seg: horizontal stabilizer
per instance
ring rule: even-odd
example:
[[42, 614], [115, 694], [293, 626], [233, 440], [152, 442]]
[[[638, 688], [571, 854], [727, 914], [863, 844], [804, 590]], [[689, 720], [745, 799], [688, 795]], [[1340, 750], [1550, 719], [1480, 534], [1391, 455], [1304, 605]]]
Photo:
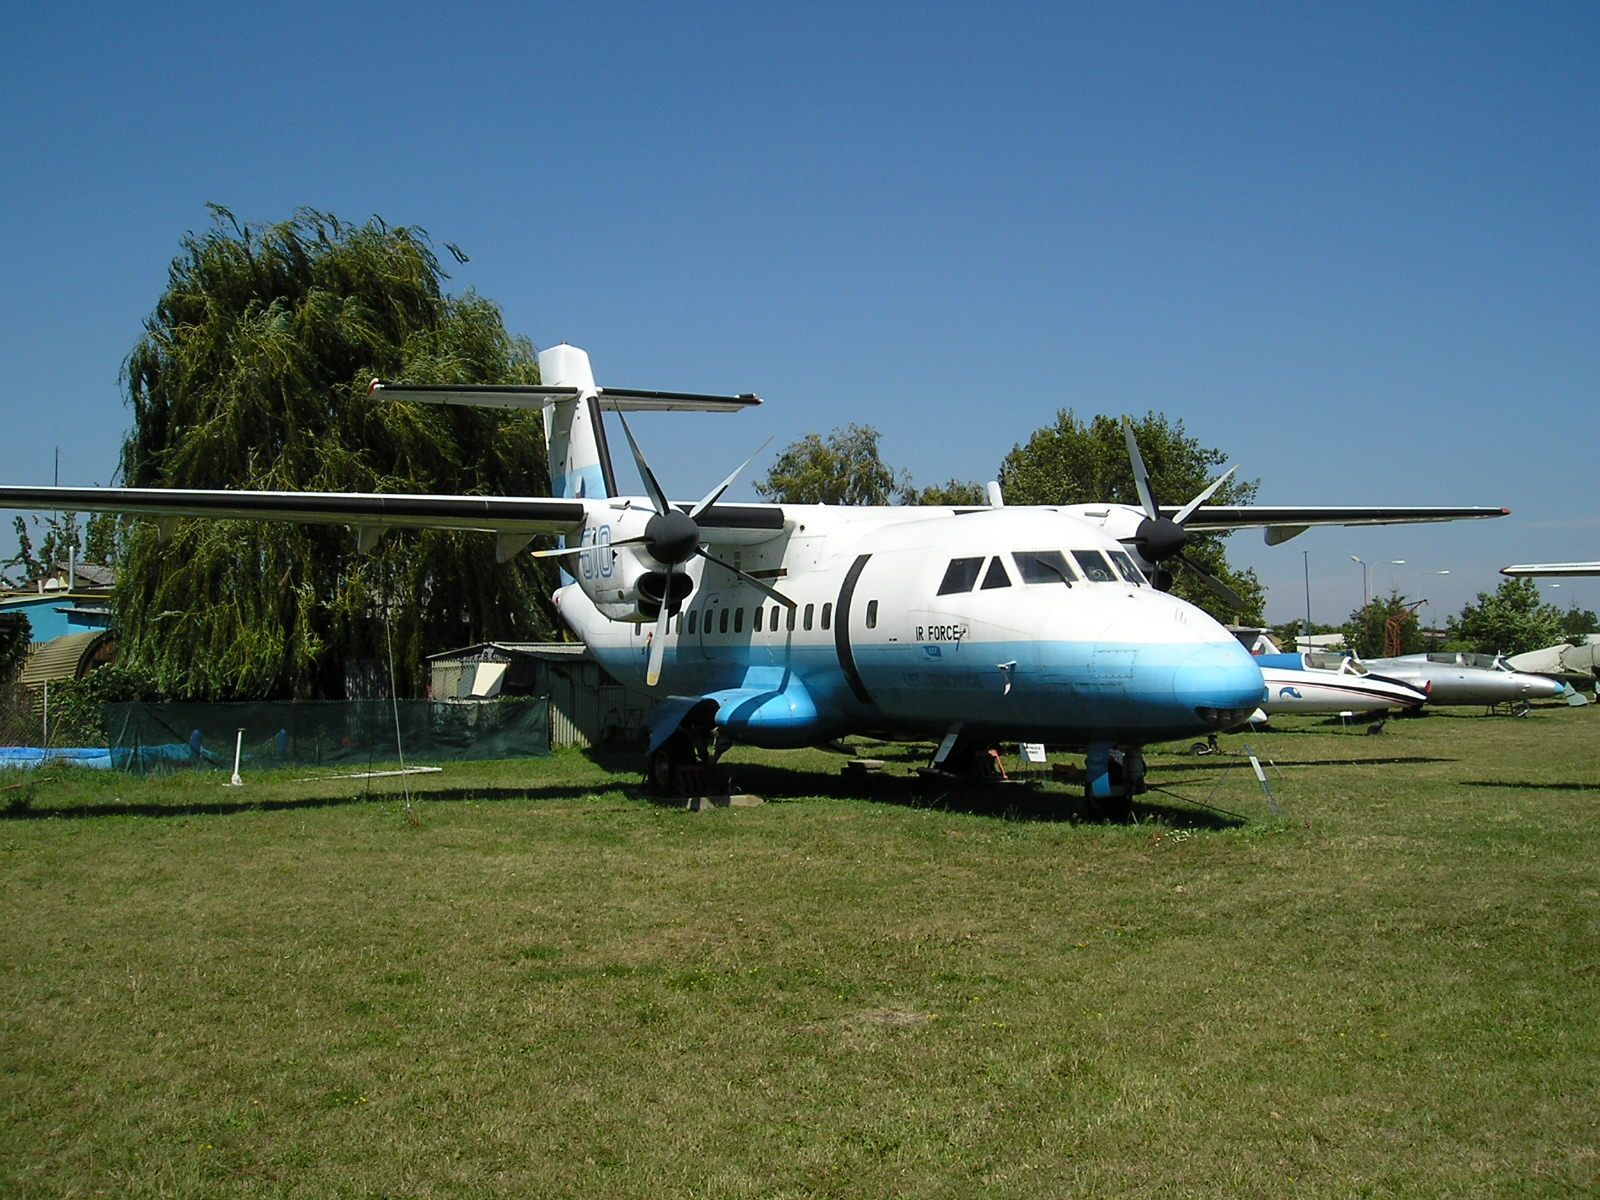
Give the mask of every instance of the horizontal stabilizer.
[[[394, 384], [373, 380], [369, 388], [369, 395], [410, 402], [446, 405], [540, 411], [547, 403], [578, 400], [584, 394], [580, 388], [569, 386], [516, 385], [416, 385]], [[749, 394], [726, 396], [616, 388], [596, 388], [595, 393], [600, 409], [609, 411], [736, 412], [761, 404], [759, 397]]]

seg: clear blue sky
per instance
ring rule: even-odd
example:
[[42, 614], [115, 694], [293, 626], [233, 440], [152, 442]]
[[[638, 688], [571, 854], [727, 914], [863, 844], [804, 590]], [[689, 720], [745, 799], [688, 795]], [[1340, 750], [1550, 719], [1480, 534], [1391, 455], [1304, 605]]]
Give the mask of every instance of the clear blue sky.
[[[63, 484], [109, 482], [129, 418], [118, 376], [186, 230], [206, 227], [208, 200], [262, 223], [304, 207], [419, 226], [471, 255], [452, 280], [500, 303], [510, 327], [541, 345], [566, 340], [590, 349], [601, 384], [760, 393], [768, 404], [754, 415], [652, 417], [639, 430], [669, 491], [695, 498], [770, 435], [757, 475], [790, 440], [852, 421], [877, 426], [886, 458], [924, 483], [993, 477], [1004, 454], [1066, 406], [1083, 413], [1162, 410], [1260, 480], [1263, 503], [1505, 504], [1515, 515], [1492, 523], [1312, 533], [1270, 550], [1252, 531], [1233, 535], [1230, 554], [1268, 583], [1271, 620], [1304, 615], [1309, 562], [1313, 617], [1340, 622], [1361, 600], [1360, 556], [1372, 564], [1372, 589], [1428, 596], [1441, 617], [1495, 584], [1508, 561], [1600, 558], [1600, 7], [1589, 4], [470, 5], [35, 5], [7, 13], [0, 92], [3, 412], [0, 482], [49, 483], [58, 445]], [[1569, 580], [1546, 595], [1600, 610], [1600, 580]]]

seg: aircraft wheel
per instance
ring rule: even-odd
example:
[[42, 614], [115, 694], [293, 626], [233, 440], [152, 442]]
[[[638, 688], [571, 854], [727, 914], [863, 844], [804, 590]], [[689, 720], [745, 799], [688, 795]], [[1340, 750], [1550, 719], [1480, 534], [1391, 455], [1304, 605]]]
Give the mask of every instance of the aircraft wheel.
[[647, 757], [645, 776], [645, 783], [651, 791], [664, 796], [671, 796], [677, 793], [679, 769], [693, 762], [693, 749], [687, 736], [680, 732], [672, 735], [656, 750]]

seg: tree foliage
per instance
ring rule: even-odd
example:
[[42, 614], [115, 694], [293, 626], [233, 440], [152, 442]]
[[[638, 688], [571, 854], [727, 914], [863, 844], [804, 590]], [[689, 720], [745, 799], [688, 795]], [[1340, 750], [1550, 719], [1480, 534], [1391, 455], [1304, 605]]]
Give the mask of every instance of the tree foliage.
[[1365, 605], [1353, 611], [1343, 629], [1346, 645], [1360, 657], [1391, 657], [1422, 652], [1426, 647], [1414, 602], [1409, 602], [1396, 590], [1386, 597], [1374, 597]]
[[1574, 604], [1566, 612], [1561, 614], [1561, 640], [1578, 645], [1584, 644], [1589, 634], [1600, 633], [1600, 618], [1593, 610], [1581, 609]]
[[833, 429], [825, 438], [812, 433], [785, 449], [755, 489], [766, 500], [789, 504], [888, 505], [906, 497], [912, 491], [909, 474], [896, 471], [883, 462], [878, 446], [880, 432], [872, 427], [852, 424]]
[[[423, 231], [377, 220], [356, 226], [308, 209], [277, 225], [244, 225], [215, 205], [212, 229], [185, 237], [163, 293], [124, 369], [135, 422], [122, 451], [122, 474], [128, 486], [548, 495], [542, 433], [537, 415], [404, 404], [366, 395], [373, 376], [423, 384], [538, 381], [532, 345], [507, 333], [497, 306], [473, 294], [445, 295], [442, 270]], [[385, 613], [392, 624], [393, 658], [403, 691], [413, 687], [425, 654], [485, 637], [535, 637], [549, 629], [549, 585], [540, 564], [524, 556], [496, 565], [490, 538], [438, 531], [390, 533], [369, 556], [357, 556], [352, 532], [338, 527], [189, 520], [162, 542], [148, 524], [131, 531], [115, 600], [125, 663], [149, 674], [167, 696], [197, 699], [340, 696], [350, 669], [386, 663]]]
[[906, 502], [920, 505], [960, 507], [986, 506], [988, 501], [985, 489], [976, 482], [952, 479], [941, 485], [932, 485], [907, 493]]
[[[1069, 410], [1060, 410], [1055, 423], [1035, 431], [1026, 443], [1016, 445], [1001, 464], [1000, 481], [1007, 504], [1038, 505], [1107, 502], [1140, 505], [1120, 419], [1098, 414], [1085, 424]], [[1134, 431], [1156, 496], [1162, 504], [1185, 504], [1219, 474], [1225, 457], [1221, 451], [1204, 447], [1186, 433], [1183, 423], [1153, 412], [1134, 422]], [[1200, 581], [1179, 567], [1172, 591], [1221, 618], [1260, 623], [1264, 592], [1253, 571], [1234, 571], [1226, 561], [1223, 534], [1192, 534], [1185, 553], [1235, 590], [1248, 606], [1243, 613], [1230, 613]], [[1211, 500], [1218, 504], [1247, 504], [1256, 494], [1258, 482], [1233, 478]]]
[[1535, 582], [1530, 578], [1509, 578], [1502, 581], [1494, 594], [1479, 592], [1476, 603], [1465, 606], [1460, 614], [1449, 621], [1450, 637], [1481, 653], [1517, 654], [1566, 641], [1563, 614], [1555, 606], [1542, 601]]

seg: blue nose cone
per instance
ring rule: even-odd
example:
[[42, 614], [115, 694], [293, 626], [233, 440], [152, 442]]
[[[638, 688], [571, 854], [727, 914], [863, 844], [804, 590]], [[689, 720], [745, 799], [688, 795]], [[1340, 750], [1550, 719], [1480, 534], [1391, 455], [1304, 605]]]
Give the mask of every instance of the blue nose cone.
[[1261, 671], [1254, 659], [1237, 641], [1231, 639], [1225, 643], [1214, 643], [1199, 648], [1182, 660], [1174, 673], [1174, 699], [1179, 709], [1214, 728], [1227, 728], [1245, 719], [1265, 698], [1265, 685]]

